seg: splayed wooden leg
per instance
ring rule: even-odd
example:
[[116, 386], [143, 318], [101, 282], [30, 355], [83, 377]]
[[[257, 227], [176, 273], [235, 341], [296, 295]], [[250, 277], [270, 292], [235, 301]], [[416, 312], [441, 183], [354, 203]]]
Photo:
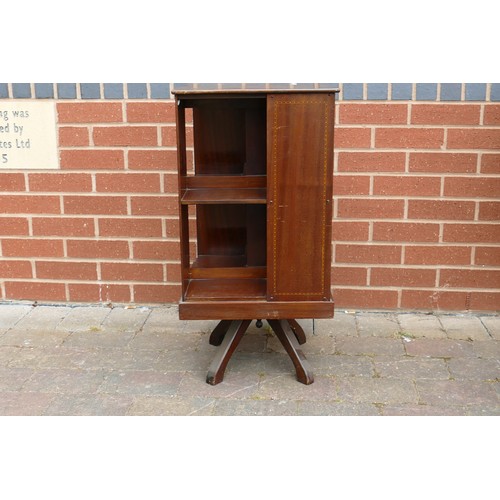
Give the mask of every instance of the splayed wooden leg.
[[296, 369], [297, 380], [303, 384], [308, 385], [314, 382], [314, 375], [300, 347], [296, 337], [290, 325], [289, 320], [268, 320], [269, 325], [273, 330], [289, 355]]
[[206, 381], [210, 384], [215, 385], [219, 383], [223, 380], [225, 370], [228, 362], [244, 334], [248, 328], [252, 320], [235, 320], [230, 322], [226, 332], [221, 342], [219, 349], [209, 368]]
[[297, 339], [298, 343], [302, 345], [306, 342], [306, 337], [304, 331], [300, 325], [297, 321], [293, 319], [288, 319], [290, 320], [287, 320], [291, 328]]
[[218, 346], [221, 344], [224, 337], [232, 322], [232, 320], [221, 320], [218, 324], [214, 329], [210, 335], [209, 342], [211, 345]]

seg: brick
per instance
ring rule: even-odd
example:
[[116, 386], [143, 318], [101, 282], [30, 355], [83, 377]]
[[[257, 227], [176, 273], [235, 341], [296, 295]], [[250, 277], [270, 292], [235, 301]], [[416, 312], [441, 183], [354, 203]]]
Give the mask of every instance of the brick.
[[177, 197], [167, 196], [150, 196], [146, 197], [134, 196], [131, 199], [131, 211], [132, 215], [178, 215], [178, 202]]
[[458, 201], [436, 200], [409, 200], [408, 205], [408, 219], [421, 219], [444, 220], [474, 220], [475, 202], [471, 201]]
[[401, 247], [392, 245], [377, 245], [337, 244], [335, 247], [335, 260], [340, 263], [377, 264], [401, 264]]
[[370, 180], [369, 176], [354, 176], [338, 175], [334, 178], [333, 185], [333, 195], [365, 195], [369, 194], [370, 184]]
[[66, 236], [70, 237], [85, 236], [92, 236], [95, 234], [94, 221], [90, 218], [48, 218], [38, 217], [33, 219], [33, 236]]
[[122, 303], [129, 303], [131, 299], [130, 294], [130, 287], [126, 285], [94, 284], [70, 284], [68, 285], [69, 293], [69, 299], [73, 302], [98, 302], [105, 303], [109, 302]]
[[422, 152], [410, 152], [409, 169], [410, 172], [448, 173], [469, 173], [476, 172], [477, 158], [477, 154], [471, 153], [462, 153], [440, 152], [436, 153]]
[[89, 129], [86, 127], [71, 127], [59, 127], [59, 145], [63, 147], [87, 146], [90, 144], [89, 139]]
[[113, 263], [103, 262], [101, 265], [101, 269], [102, 279], [113, 281], [163, 281], [163, 266], [159, 264], [120, 263]]
[[467, 294], [466, 292], [458, 292], [435, 290], [407, 290], [403, 289], [401, 299], [401, 308], [406, 309], [437, 310], [454, 310], [459, 311], [466, 310], [468, 301]]
[[180, 283], [182, 280], [182, 274], [180, 264], [167, 264], [167, 281], [169, 282], [176, 283]]
[[391, 290], [358, 289], [342, 288], [334, 288], [334, 299], [337, 307], [346, 308], [354, 308], [393, 309], [397, 308], [398, 300], [398, 292]]
[[95, 146], [157, 146], [157, 131], [156, 127], [140, 126], [120, 126], [118, 127], [94, 127], [93, 132], [93, 138]]
[[[177, 142], [176, 127], [174, 126], [161, 127], [162, 146], [176, 146]], [[185, 129], [185, 138], [187, 147], [192, 147], [194, 144], [194, 131], [193, 127], [187, 126]]]
[[373, 219], [396, 218], [402, 218], [404, 210], [404, 200], [367, 199], [338, 199], [338, 217], [345, 218], [364, 218]]
[[459, 288], [500, 288], [500, 271], [477, 269], [442, 269], [440, 275], [440, 286]]
[[129, 259], [129, 246], [127, 241], [114, 241], [92, 240], [67, 240], [67, 253], [68, 257], [73, 257], [94, 259], [98, 258], [111, 259]]
[[479, 202], [479, 220], [483, 220], [500, 221], [500, 202]]
[[472, 224], [444, 224], [443, 242], [456, 242], [479, 243], [498, 243], [500, 240], [500, 226], [495, 224], [480, 224], [476, 223]]
[[36, 268], [37, 278], [54, 279], [65, 279], [88, 280], [93, 280], [97, 279], [97, 271], [95, 263], [83, 262], [55, 261], [57, 262], [40, 261], [36, 263]]
[[362, 103], [339, 103], [339, 124], [406, 124], [407, 120], [407, 104], [384, 104]]
[[127, 214], [127, 199], [123, 196], [64, 196], [64, 210], [65, 214], [87, 214], [92, 215], [97, 214], [116, 215]]
[[0, 262], [0, 275], [1, 279], [8, 279], [31, 278], [32, 276], [32, 270], [30, 261], [10, 260], [4, 260]]
[[500, 266], [500, 247], [477, 247], [476, 249], [474, 263], [475, 265], [494, 266]]
[[334, 221], [332, 225], [333, 229], [333, 241], [368, 241], [369, 233], [369, 222], [346, 222]]
[[178, 191], [178, 178], [177, 174], [165, 174], [164, 177], [164, 189], [165, 193], [171, 194], [175, 194], [177, 197]]
[[27, 219], [20, 217], [0, 217], [0, 236], [15, 236], [28, 235], [29, 228]]
[[412, 269], [408, 268], [404, 269], [400, 268], [372, 268], [370, 280], [370, 285], [373, 286], [410, 287], [431, 287], [435, 285], [436, 271], [429, 269]]
[[144, 102], [140, 103], [134, 102], [129, 102], [127, 105], [127, 121], [130, 123], [164, 123], [175, 122], [175, 102], [170, 102], [161, 103], [155, 102]]
[[342, 172], [405, 172], [405, 158], [406, 154], [403, 152], [356, 152], [340, 151], [338, 158], [338, 170]]
[[392, 222], [381, 222], [375, 221], [373, 225], [373, 241], [409, 242], [437, 242], [439, 238], [439, 225], [431, 223]]
[[417, 265], [469, 265], [471, 262], [471, 247], [449, 246], [440, 245], [438, 246], [406, 246], [404, 264]]
[[500, 173], [500, 154], [487, 153], [482, 155], [481, 160], [481, 172], [484, 173], [492, 173], [490, 174]]
[[397, 176], [374, 176], [373, 195], [404, 196], [439, 196], [441, 187], [441, 178], [437, 177]]
[[418, 128], [377, 128], [375, 131], [375, 147], [380, 148], [410, 148], [433, 149], [442, 147], [444, 142], [444, 129], [440, 128]]
[[130, 150], [128, 153], [128, 167], [132, 170], [172, 170], [177, 168], [177, 152], [173, 150]]
[[63, 243], [62, 240], [40, 239], [10, 239], [2, 241], [2, 249], [4, 257], [64, 257]]
[[114, 173], [112, 174], [96, 174], [96, 190], [99, 192], [128, 192], [132, 193], [147, 192], [156, 193], [160, 192], [160, 174], [130, 173]]
[[479, 292], [472, 291], [470, 294], [469, 309], [473, 311], [498, 311], [500, 302], [500, 293], [495, 291], [485, 292]]
[[422, 125], [472, 125], [480, 123], [480, 105], [456, 104], [458, 105], [446, 104], [413, 104], [411, 112], [411, 123]]
[[347, 267], [341, 267], [335, 266], [332, 270], [332, 285], [356, 286], [357, 285], [362, 286], [366, 285], [367, 281], [367, 268]]
[[371, 130], [368, 128], [351, 128], [338, 126], [335, 130], [335, 148], [369, 148], [371, 141]]
[[486, 128], [476, 129], [455, 129], [453, 128], [448, 130], [447, 147], [457, 149], [500, 149], [500, 129], [490, 129]]
[[444, 184], [444, 195], [451, 197], [465, 197], [470, 198], [491, 197], [496, 198], [500, 192], [500, 178], [492, 178], [484, 177], [482, 178], [446, 177]]
[[0, 197], [0, 213], [9, 214], [9, 213], [42, 214], [60, 214], [60, 204], [58, 196], [23, 195], [7, 195]]
[[65, 287], [64, 283], [25, 282], [13, 282], [5, 281], [6, 298], [12, 300], [58, 301], [65, 301], [66, 299]]
[[500, 105], [486, 104], [484, 108], [484, 114], [483, 121], [484, 125], [500, 125]]
[[133, 251], [134, 259], [159, 260], [163, 261], [172, 260], [180, 260], [180, 246], [178, 241], [160, 241], [156, 242], [144, 241], [137, 241], [133, 243]]
[[107, 169], [124, 169], [124, 152], [119, 150], [60, 150], [60, 165], [62, 169], [76, 169], [80, 170]]
[[41, 192], [90, 192], [92, 189], [92, 180], [90, 174], [56, 173], [45, 173], [41, 174], [29, 174], [29, 187], [30, 191]]
[[58, 123], [106, 123], [119, 122], [123, 121], [122, 112], [122, 103], [82, 103], [57, 103]]
[[179, 301], [181, 296], [181, 285], [134, 285], [134, 301], [138, 303], [158, 303], [162, 304], [171, 303], [175, 303]]
[[0, 173], [0, 192], [24, 191], [26, 190], [25, 183], [24, 175], [19, 173]]
[[106, 236], [143, 237], [157, 238], [162, 236], [162, 225], [160, 219], [135, 219], [131, 218], [117, 219], [104, 219], [99, 219], [99, 236]]

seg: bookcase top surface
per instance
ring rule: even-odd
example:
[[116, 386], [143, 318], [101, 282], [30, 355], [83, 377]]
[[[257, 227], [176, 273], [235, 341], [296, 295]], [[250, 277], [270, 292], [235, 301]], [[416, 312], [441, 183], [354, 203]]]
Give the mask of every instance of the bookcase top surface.
[[241, 95], [258, 94], [262, 95], [269, 94], [299, 94], [303, 93], [310, 94], [317, 94], [339, 93], [341, 89], [335, 88], [326, 89], [227, 89], [207, 90], [197, 89], [183, 90], [177, 89], [172, 90], [172, 94], [182, 97], [183, 96], [220, 95]]

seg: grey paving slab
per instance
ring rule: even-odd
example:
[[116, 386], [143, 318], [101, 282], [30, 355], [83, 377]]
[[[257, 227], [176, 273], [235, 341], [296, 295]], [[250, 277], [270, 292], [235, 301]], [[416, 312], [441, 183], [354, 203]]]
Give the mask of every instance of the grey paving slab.
[[125, 415], [134, 402], [133, 396], [123, 395], [96, 394], [92, 394], [58, 395], [50, 401], [47, 407], [43, 412], [43, 415], [50, 416], [118, 416]]
[[370, 356], [383, 355], [400, 356], [404, 354], [403, 341], [398, 339], [374, 337], [364, 337], [360, 338], [350, 337], [342, 337], [336, 339], [336, 352], [340, 354], [355, 355], [366, 355]]
[[129, 332], [136, 332], [140, 330], [146, 322], [151, 313], [151, 309], [147, 307], [123, 307], [125, 308], [114, 307], [101, 324], [102, 331], [109, 332], [113, 331], [122, 333]]
[[358, 313], [356, 317], [359, 335], [361, 337], [374, 337], [399, 338], [400, 328], [396, 315], [389, 313]]
[[[170, 350], [175, 350], [196, 349], [202, 340], [202, 335], [199, 333], [183, 333], [163, 331], [150, 331], [141, 331], [132, 336], [126, 347], [133, 349], [147, 349]], [[206, 341], [208, 344], [208, 337]]]
[[443, 381], [417, 380], [416, 384], [419, 395], [419, 402], [426, 404], [437, 406], [449, 405], [454, 406], [481, 405], [492, 407], [498, 406], [500, 401], [492, 382], [474, 381], [465, 381], [451, 380]]
[[0, 304], [0, 334], [12, 327], [31, 311], [33, 308], [33, 306], [27, 305], [16, 305]]
[[30, 330], [36, 329], [48, 331], [56, 328], [71, 311], [72, 307], [62, 306], [47, 306], [42, 306], [34, 307], [16, 323], [16, 328], [21, 330], [25, 329]]
[[111, 309], [107, 307], [87, 307], [84, 306], [71, 308], [70, 312], [62, 320], [56, 327], [59, 330], [65, 330], [69, 332], [86, 332], [91, 331], [93, 332], [102, 330], [101, 324], [110, 313]]
[[319, 355], [311, 354], [306, 357], [313, 368], [314, 373], [320, 375], [327, 375], [341, 377], [350, 377], [354, 376], [363, 377], [373, 377], [375, 373], [372, 358], [368, 356], [342, 355], [343, 354], [327, 355]]
[[151, 367], [159, 371], [169, 371], [180, 372], [198, 370], [207, 370], [213, 358], [214, 354], [207, 351], [199, 351], [192, 349], [188, 350], [166, 351], [159, 353], [158, 357]]
[[127, 411], [127, 415], [140, 416], [209, 416], [213, 414], [216, 399], [212, 398], [197, 397], [187, 398], [175, 396], [143, 396], [135, 398], [132, 404]]
[[0, 337], [0, 345], [19, 347], [30, 347], [57, 346], [62, 344], [70, 334], [64, 331], [59, 331], [47, 327], [26, 329], [21, 327], [18, 323], [14, 328], [9, 330]]
[[413, 380], [418, 379], [422, 379], [445, 380], [450, 378], [450, 373], [448, 370], [446, 363], [443, 359], [415, 358], [407, 357], [403, 359], [381, 360], [375, 359], [374, 364], [375, 370], [378, 377], [386, 378], [409, 379]]
[[376, 405], [363, 403], [352, 403], [352, 404], [332, 402], [312, 401], [302, 401], [298, 403], [298, 414], [302, 416], [380, 416], [380, 410]]
[[248, 400], [228, 399], [224, 398], [216, 401], [212, 415], [221, 416], [297, 416], [297, 402], [285, 400], [266, 400], [252, 399]]
[[339, 400], [344, 403], [397, 404], [406, 403], [418, 403], [418, 397], [414, 382], [408, 379], [380, 378], [350, 377], [337, 380]]
[[465, 379], [491, 381], [500, 380], [500, 359], [486, 358], [467, 358], [463, 359], [449, 359], [448, 364], [451, 375], [454, 379]]
[[457, 316], [441, 315], [440, 320], [449, 339], [468, 340], [490, 340], [491, 338], [482, 322], [478, 317], [469, 315], [459, 315]]
[[480, 316], [479, 318], [485, 327], [491, 337], [497, 340], [500, 340], [500, 316], [496, 315], [497, 316]]
[[286, 375], [282, 375], [263, 377], [258, 389], [253, 397], [261, 399], [285, 400], [308, 401], [333, 401], [337, 400], [337, 391], [334, 377], [330, 377], [321, 375], [315, 375], [314, 384], [306, 385], [297, 382], [295, 373], [291, 373]]
[[108, 374], [105, 380], [99, 388], [97, 392], [110, 394], [117, 393], [121, 394], [144, 395], [172, 395], [176, 394], [183, 376], [183, 372], [165, 372], [137, 370], [129, 371], [112, 372]]
[[39, 392], [46, 393], [75, 394], [96, 392], [103, 383], [106, 374], [101, 370], [94, 370], [90, 371], [63, 369], [40, 369], [34, 371], [30, 378], [22, 385], [22, 392]]
[[0, 345], [0, 367], [6, 366], [10, 363], [13, 358], [15, 358], [18, 353], [21, 349], [22, 348], [11, 346], [4, 346]]
[[401, 327], [401, 336], [408, 338], [447, 338], [446, 334], [438, 318], [434, 314], [411, 313], [397, 314], [398, 321]]
[[46, 410], [49, 406], [51, 402], [56, 396], [55, 394], [40, 393], [4, 392], [0, 392], [0, 416], [38, 416], [43, 415]]
[[335, 312], [334, 319], [319, 319], [314, 321], [314, 333], [317, 335], [344, 336], [358, 336], [355, 314], [351, 314], [339, 311], [341, 312]]
[[136, 332], [132, 330], [128, 331], [118, 328], [111, 328], [108, 330], [103, 330], [99, 329], [86, 331], [79, 331], [67, 333], [64, 339], [64, 346], [67, 347], [94, 348], [103, 347], [112, 348], [117, 347], [122, 348], [126, 347], [136, 334]]
[[461, 406], [434, 406], [426, 404], [407, 404], [409, 405], [395, 406], [388, 405], [386, 406], [381, 405], [381, 414], [384, 416], [465, 416], [469, 414], [469, 408]]
[[486, 342], [473, 342], [472, 349], [475, 355], [482, 358], [487, 358], [500, 359], [500, 341], [494, 340]]
[[473, 347], [472, 342], [462, 340], [442, 339], [416, 339], [404, 344], [406, 352], [409, 356], [420, 356], [446, 358], [455, 357], [461, 358], [474, 356]]
[[33, 369], [25, 368], [0, 368], [0, 392], [16, 391], [21, 389], [34, 373]]
[[238, 351], [233, 354], [227, 366], [226, 373], [230, 373], [234, 372], [246, 374], [256, 374], [263, 376], [294, 373], [294, 366], [287, 353], [265, 352], [266, 353], [243, 351]]

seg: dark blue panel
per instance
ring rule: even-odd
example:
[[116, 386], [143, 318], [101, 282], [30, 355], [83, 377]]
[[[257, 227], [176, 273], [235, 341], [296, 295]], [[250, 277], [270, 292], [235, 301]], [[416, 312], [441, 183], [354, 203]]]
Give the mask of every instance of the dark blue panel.
[[416, 83], [416, 100], [431, 100], [433, 101], [437, 99], [437, 83]]
[[484, 101], [486, 98], [486, 83], [465, 83], [465, 100], [470, 101]]
[[30, 84], [28, 83], [13, 83], [12, 86], [12, 93], [14, 98], [31, 98], [31, 91]]
[[104, 98], [107, 99], [122, 99], [124, 95], [123, 88], [123, 84], [121, 83], [104, 83]]
[[442, 83], [441, 86], [440, 101], [461, 101], [461, 95], [462, 83]]
[[127, 86], [128, 98], [137, 99], [142, 99], [147, 98], [147, 87], [146, 83], [128, 83]]
[[151, 94], [151, 98], [160, 99], [166, 99], [170, 98], [170, 84], [166, 83], [152, 83], [150, 84]]
[[367, 83], [367, 100], [387, 100], [388, 96], [388, 83]]
[[393, 83], [392, 86], [392, 97], [391, 95], [392, 100], [412, 100], [412, 83]]
[[98, 83], [81, 83], [80, 86], [81, 95], [82, 99], [98, 99], [101, 97], [100, 94], [100, 84]]
[[53, 98], [54, 96], [54, 91], [53, 84], [51, 83], [36, 83], [35, 86], [35, 97], [38, 98]]
[[6, 83], [0, 83], [0, 98], [8, 98], [9, 96], [8, 88], [8, 84]]
[[344, 83], [342, 89], [342, 100], [363, 100], [363, 83]]
[[76, 83], [58, 83], [57, 86], [57, 90], [58, 98], [63, 99], [74, 99], [77, 97], [76, 88]]
[[492, 83], [491, 86], [490, 100], [493, 101], [500, 101], [500, 83]]

